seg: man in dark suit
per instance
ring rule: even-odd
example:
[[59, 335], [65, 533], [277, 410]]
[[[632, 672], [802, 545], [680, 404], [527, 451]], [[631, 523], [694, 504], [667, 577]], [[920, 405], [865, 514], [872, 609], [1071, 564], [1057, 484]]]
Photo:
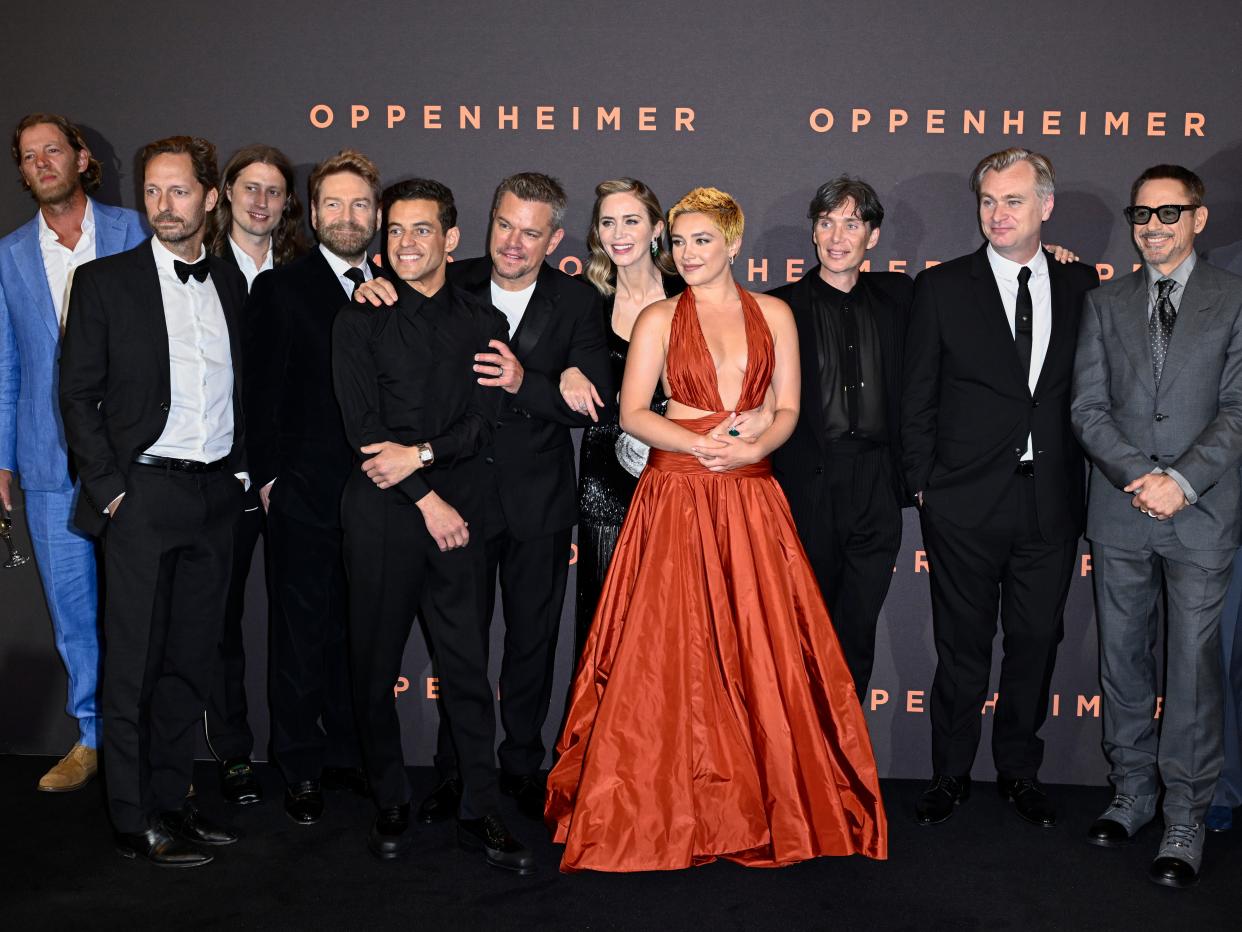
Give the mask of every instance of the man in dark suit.
[[489, 864], [528, 875], [535, 869], [533, 854], [510, 834], [499, 815], [494, 755], [495, 725], [492, 692], [487, 673], [490, 606], [486, 602], [485, 511], [488, 506], [488, 471], [481, 457], [500, 409], [501, 393], [481, 385], [468, 368], [475, 353], [508, 336], [504, 320], [494, 308], [445, 281], [446, 257], [459, 240], [453, 193], [436, 181], [412, 178], [384, 191], [385, 267], [398, 298], [390, 310], [351, 305], [339, 313], [333, 331], [333, 376], [349, 441], [360, 463], [348, 480], [342, 505], [351, 602], [350, 647], [361, 733], [378, 811], [367, 846], [380, 859], [396, 858], [409, 848], [409, 788], [392, 688], [416, 611], [422, 616], [441, 678], [442, 704], [465, 786], [457, 813], [459, 844], [483, 852]]
[[[490, 450], [485, 454], [490, 492], [486, 512], [488, 605], [493, 605], [496, 577], [499, 572], [506, 630], [500, 681], [500, 707], [505, 737], [499, 748], [501, 792], [516, 799], [521, 812], [542, 823], [544, 797], [542, 729], [548, 713], [556, 645], [568, 571], [572, 528], [577, 518], [577, 497], [570, 428], [592, 424], [585, 405], [574, 411], [561, 397], [558, 380], [565, 369], [576, 366], [593, 385], [599, 398], [614, 399], [600, 297], [593, 287], [551, 267], [544, 261], [563, 238], [562, 222], [567, 200], [558, 181], [540, 173], [519, 173], [504, 179], [496, 189], [491, 210], [488, 256], [448, 264], [449, 282], [505, 313], [512, 336], [509, 346], [498, 340], [475, 360], [481, 384], [501, 388], [505, 394]], [[421, 804], [417, 818], [428, 823], [448, 818], [457, 810], [461, 789], [453, 746], [442, 720], [436, 762], [442, 782]], [[376, 304], [393, 301], [394, 293], [380, 280], [358, 295]]]
[[342, 550], [340, 499], [354, 462], [332, 386], [332, 325], [337, 311], [350, 300], [354, 288], [372, 275], [365, 254], [378, 224], [380, 185], [377, 167], [361, 153], [346, 149], [316, 166], [308, 182], [311, 222], [320, 240], [318, 248], [288, 265], [257, 277], [246, 306], [246, 402], [251, 470], [267, 513], [270, 616], [269, 706], [272, 726], [271, 752], [286, 782], [285, 810], [297, 824], [314, 824], [323, 813], [323, 784], [366, 792], [351, 697], [347, 644], [348, 601]]
[[901, 508], [909, 502], [901, 478], [899, 410], [905, 339], [913, 282], [904, 273], [859, 272], [867, 252], [878, 243], [884, 210], [871, 185], [843, 175], [819, 187], [808, 211], [819, 264], [796, 282], [769, 292], [790, 304], [797, 325], [802, 362], [802, 416], [789, 440], [772, 455], [773, 471], [789, 501], [798, 531], [812, 564], [860, 700], [865, 696], [874, 660], [876, 625], [890, 582], [901, 538]]
[[[236, 151], [222, 171], [221, 196], [212, 215], [212, 232], [206, 245], [213, 254], [236, 265], [245, 278], [248, 290], [261, 272], [283, 265], [305, 252], [301, 204], [296, 192], [293, 166], [281, 151], [269, 145], [253, 144]], [[255, 776], [250, 759], [255, 741], [249, 723], [245, 687], [245, 658], [242, 625], [246, 584], [257, 542], [264, 529], [264, 516], [256, 489], [252, 487], [237, 533], [219, 661], [205, 720], [205, 731], [209, 748], [218, 761], [221, 797], [239, 806], [261, 802], [263, 788]]]
[[[1091, 540], [1102, 688], [1103, 743], [1115, 795], [1088, 832], [1088, 840], [1105, 847], [1129, 843], [1154, 815], [1162, 783], [1165, 831], [1148, 876], [1159, 884], [1185, 888], [1197, 882], [1202, 861], [1206, 814], [1222, 764], [1223, 691], [1219, 620], [1242, 527], [1242, 493], [1238, 468], [1242, 455], [1242, 280], [1197, 258], [1193, 243], [1208, 221], [1202, 180], [1181, 165], [1158, 165], [1144, 171], [1132, 186], [1126, 215], [1144, 266], [1089, 295], [1084, 311], [1074, 376], [1073, 425], [1092, 463], [1087, 536]], [[1158, 705], [1155, 606], [1163, 587], [1167, 609], [1163, 703]]]
[[76, 459], [83, 488], [75, 518], [80, 529], [104, 537], [106, 658], [102, 696], [107, 794], [119, 853], [170, 867], [199, 866], [213, 858], [183, 840], [218, 846], [236, 841], [236, 834], [212, 824], [186, 799], [192, 776], [195, 728], [204, 712], [219, 644], [235, 531], [249, 480], [245, 464], [238, 320], [245, 294], [244, 278], [230, 265], [208, 255], [203, 246], [206, 215], [216, 204], [218, 177], [214, 147], [204, 139], [179, 135], [149, 144], [141, 152], [144, 200], [154, 239], [131, 250], [83, 266], [75, 275], [60, 370], [60, 399], [68, 445]]
[[1026, 820], [1045, 827], [1055, 824], [1055, 807], [1037, 780], [1044, 744], [1037, 734], [1045, 718], [1056, 649], [1063, 632], [1063, 611], [1083, 520], [1083, 459], [1069, 424], [1069, 397], [1082, 295], [1099, 284], [1095, 270], [1085, 265], [1050, 263], [1040, 245], [1041, 228], [1054, 206], [1054, 169], [1044, 156], [1014, 147], [985, 157], [971, 175], [985, 244], [974, 253], [926, 270], [918, 276], [906, 347], [906, 379], [901, 412], [905, 485], [916, 496], [929, 563], [937, 664], [930, 703], [934, 778], [916, 806], [921, 824], [942, 823], [969, 794], [999, 608], [1004, 650], [991, 744], [1000, 791]]

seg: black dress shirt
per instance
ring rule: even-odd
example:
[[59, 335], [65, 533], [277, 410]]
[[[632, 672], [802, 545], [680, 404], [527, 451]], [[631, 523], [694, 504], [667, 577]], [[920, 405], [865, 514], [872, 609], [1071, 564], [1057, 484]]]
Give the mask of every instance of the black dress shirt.
[[816, 276], [812, 288], [819, 380], [822, 390], [822, 409], [826, 440], [833, 442], [843, 440], [865, 440], [884, 444], [888, 442], [885, 408], [883, 369], [879, 335], [861, 279], [847, 295]]

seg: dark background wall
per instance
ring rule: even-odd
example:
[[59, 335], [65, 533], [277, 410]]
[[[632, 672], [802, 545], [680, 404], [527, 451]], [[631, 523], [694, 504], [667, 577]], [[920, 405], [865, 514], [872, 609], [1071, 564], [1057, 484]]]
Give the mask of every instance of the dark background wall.
[[[1184, 162], [1205, 178], [1212, 217], [1200, 242], [1206, 249], [1242, 238], [1242, 111], [1237, 107], [1242, 10], [1233, 0], [1214, 0], [1176, 9], [1161, 1], [913, 4], [806, 0], [506, 4], [439, 0], [391, 0], [351, 6], [322, 2], [88, 5], [71, 0], [49, 11], [28, 5], [7, 11], [5, 52], [0, 61], [0, 129], [33, 110], [61, 111], [82, 124], [108, 172], [101, 199], [137, 206], [134, 154], [145, 141], [172, 133], [195, 133], [215, 141], [222, 157], [255, 140], [282, 146], [305, 177], [313, 163], [347, 145], [374, 157], [388, 181], [415, 174], [439, 178], [455, 190], [462, 220], [461, 258], [482, 252], [491, 190], [502, 175], [527, 168], [556, 174], [571, 194], [566, 237], [554, 259], [582, 258], [594, 183], [627, 174], [646, 180], [668, 205], [695, 184], [714, 184], [738, 196], [748, 216], [738, 275], [757, 289], [784, 282], [790, 261], [814, 264], [804, 209], [816, 185], [841, 171], [861, 174], [877, 188], [888, 211], [872, 266], [910, 270], [975, 249], [980, 240], [966, 176], [980, 156], [1013, 144], [1048, 153], [1058, 169], [1056, 208], [1045, 239], [1069, 245], [1106, 275], [1128, 271], [1136, 259], [1120, 214], [1132, 177], [1153, 162]], [[908, 778], [928, 773], [926, 699], [934, 663], [926, 574], [916, 520], [907, 512], [905, 540], [881, 624], [869, 719], [882, 774]], [[76, 733], [64, 712], [64, 681], [34, 568], [0, 571], [0, 751], [62, 754]], [[1054, 685], [1045, 779], [1102, 783], [1096, 648], [1088, 569], [1074, 580]], [[416, 634], [406, 652], [400, 702], [410, 763], [429, 762], [435, 720], [425, 648]], [[265, 607], [258, 555], [247, 606], [252, 717], [260, 749], [265, 745]], [[8, 232], [34, 213], [13, 172], [0, 191], [0, 231]], [[568, 680], [568, 608], [548, 741], [553, 741]], [[331, 126], [315, 127], [311, 111], [322, 105], [333, 112]], [[985, 739], [975, 776], [992, 773]], [[351, 128], [353, 107], [366, 107], [370, 117]], [[404, 120], [387, 126], [389, 107], [404, 108]], [[462, 106], [481, 124], [461, 123]], [[18, 536], [26, 544], [20, 506]]]

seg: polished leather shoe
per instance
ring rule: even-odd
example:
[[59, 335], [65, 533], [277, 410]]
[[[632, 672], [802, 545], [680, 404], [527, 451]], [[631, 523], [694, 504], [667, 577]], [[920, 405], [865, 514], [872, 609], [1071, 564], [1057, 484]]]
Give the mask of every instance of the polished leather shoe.
[[997, 782], [998, 789], [1001, 795], [1014, 804], [1017, 812], [1024, 820], [1042, 827], [1053, 827], [1056, 823], [1056, 814], [1055, 807], [1038, 781], [1032, 778], [1008, 778], [1000, 777]]
[[235, 843], [239, 837], [237, 833], [208, 819], [191, 802], [186, 801], [180, 810], [162, 813], [161, 819], [165, 826], [176, 835], [187, 840], [207, 845], [221, 846]]
[[358, 767], [324, 767], [321, 774], [321, 784], [324, 789], [334, 791], [349, 791], [361, 797], [367, 798], [371, 797], [371, 790], [365, 771]]
[[315, 824], [321, 818], [324, 807], [324, 800], [320, 780], [308, 780], [290, 785], [286, 788], [284, 806], [286, 812], [291, 819], [298, 824], [307, 825]]
[[1211, 832], [1226, 832], [1231, 830], [1233, 826], [1233, 811], [1230, 807], [1223, 805], [1210, 805], [1205, 816], [1205, 828]]
[[219, 764], [220, 794], [226, 802], [239, 806], [253, 805], [262, 801], [262, 788], [254, 774], [251, 761], [246, 757], [227, 759]]
[[1089, 827], [1087, 837], [1089, 843], [1104, 847], [1118, 847], [1130, 844], [1141, 829], [1153, 819], [1156, 809], [1157, 795], [1153, 794], [1140, 795], [1116, 793], [1105, 811]]
[[458, 840], [461, 847], [467, 850], [483, 850], [489, 865], [527, 875], [534, 873], [536, 868], [533, 853], [511, 834], [498, 815], [489, 814], [479, 819], [458, 819]]
[[1166, 825], [1161, 845], [1149, 870], [1149, 879], [1158, 884], [1179, 888], [1191, 887], [1197, 883], [1206, 833], [1204, 825], [1196, 823]]
[[461, 781], [456, 778], [449, 778], [442, 781], [421, 803], [417, 811], [416, 817], [419, 822], [428, 824], [445, 821], [458, 815], [463, 789]]
[[539, 774], [519, 776], [502, 772], [499, 781], [499, 788], [501, 793], [514, 799], [521, 814], [539, 823], [543, 824], [546, 795], [546, 780]]
[[916, 804], [916, 817], [919, 824], [928, 825], [941, 823], [947, 820], [953, 815], [955, 807], [969, 798], [971, 783], [969, 776], [955, 777], [940, 774], [936, 774]]
[[123, 856], [132, 859], [140, 857], [160, 867], [175, 868], [187, 868], [203, 866], [210, 863], [214, 859], [212, 855], [199, 850], [174, 836], [171, 830], [159, 820], [143, 833], [114, 833], [116, 851]]
[[368, 840], [368, 848], [373, 855], [383, 860], [389, 860], [397, 858], [403, 854], [410, 848], [412, 841], [409, 831], [409, 803], [398, 806], [380, 810], [375, 819]]

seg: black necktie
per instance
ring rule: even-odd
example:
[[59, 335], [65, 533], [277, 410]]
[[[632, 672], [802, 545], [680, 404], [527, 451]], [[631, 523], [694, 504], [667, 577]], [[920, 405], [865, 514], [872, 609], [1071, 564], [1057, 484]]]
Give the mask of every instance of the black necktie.
[[194, 263], [186, 263], [179, 260], [174, 260], [174, 270], [181, 283], [185, 284], [192, 275], [200, 283], [205, 281], [209, 274], [209, 260], [207, 256]]
[[1170, 297], [1176, 282], [1167, 278], [1162, 278], [1157, 283], [1158, 294], [1155, 305], [1149, 319], [1149, 337], [1151, 346], [1154, 381], [1159, 386], [1165, 361], [1177, 314]]
[[1015, 310], [1015, 341], [1025, 381], [1029, 381], [1032, 351], [1033, 329], [1033, 304], [1028, 284], [1031, 274], [1030, 268], [1023, 266], [1018, 273], [1018, 289]]
[[351, 293], [351, 299], [359, 286], [365, 281], [365, 274], [362, 268], [354, 267], [350, 267], [343, 272], [344, 276], [351, 280], [354, 284]]

